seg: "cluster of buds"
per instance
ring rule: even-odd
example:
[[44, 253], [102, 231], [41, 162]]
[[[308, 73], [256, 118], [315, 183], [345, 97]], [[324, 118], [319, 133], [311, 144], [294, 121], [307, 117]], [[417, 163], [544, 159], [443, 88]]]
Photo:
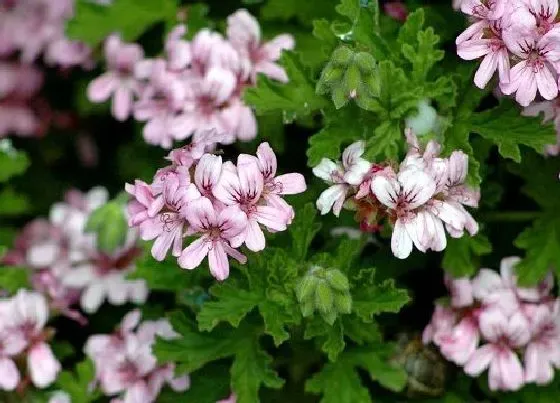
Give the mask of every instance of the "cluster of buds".
[[558, 0], [545, 0], [541, 1], [523, 0], [516, 1], [500, 0], [461, 0], [460, 9], [471, 18], [472, 24], [456, 38], [457, 54], [463, 59], [470, 60], [484, 58], [474, 77], [475, 84], [480, 88], [484, 88], [498, 69], [499, 75], [499, 88], [506, 96], [515, 93], [515, 99], [523, 106], [528, 106], [536, 97], [538, 92], [543, 99], [551, 100], [558, 96], [558, 61], [560, 61], [560, 28], [557, 23], [558, 11]]
[[370, 99], [374, 98], [377, 91], [377, 81], [375, 73], [375, 60], [372, 55], [366, 52], [356, 52], [345, 46], [341, 46], [333, 52], [332, 56], [329, 62], [322, 72], [321, 76], [317, 84], [317, 92], [321, 94], [326, 94], [330, 93], [334, 104], [337, 109], [342, 107], [347, 104], [349, 99], [355, 99], [359, 106], [364, 106]]
[[140, 312], [135, 310], [127, 314], [113, 334], [105, 335], [93, 335], [87, 341], [84, 349], [87, 356], [91, 358], [95, 365], [95, 384], [98, 384], [104, 395], [113, 397], [112, 403], [131, 403], [135, 402], [148, 403], [155, 402], [163, 387], [168, 384], [174, 391], [181, 392], [187, 390], [190, 385], [189, 375], [175, 376], [175, 363], [158, 364], [152, 350], [157, 336], [168, 341], [179, 337], [170, 324], [166, 319], [140, 322], [141, 318]]
[[[54, 333], [52, 329], [45, 327], [49, 317], [49, 309], [46, 299], [39, 293], [21, 289], [15, 296], [5, 299], [0, 299], [0, 390], [11, 391], [17, 389], [23, 392], [30, 384], [40, 388], [46, 388], [54, 382], [61, 369], [61, 365], [54, 355], [48, 343]], [[21, 372], [28, 374], [22, 378]], [[26, 364], [27, 370], [23, 368]]]
[[115, 35], [109, 37], [104, 45], [108, 72], [91, 82], [88, 91], [88, 98], [94, 102], [104, 102], [112, 96], [112, 112], [116, 119], [125, 120], [132, 114], [136, 120], [147, 121], [143, 131], [146, 142], [170, 149], [174, 140], [183, 140], [191, 136], [198, 142], [198, 136], [211, 129], [216, 131], [222, 143], [230, 144], [238, 140], [252, 140], [257, 134], [257, 123], [252, 111], [242, 100], [244, 88], [255, 85], [258, 72], [285, 83], [288, 79], [286, 73], [277, 63], [283, 50], [294, 48], [293, 38], [286, 34], [277, 36], [269, 42], [262, 42], [259, 24], [246, 10], [241, 9], [227, 18], [227, 37], [207, 29], [199, 31], [190, 42], [183, 38], [187, 27], [180, 25], [170, 32], [165, 43], [165, 56], [157, 59], [144, 59], [143, 50], [136, 44], [125, 44]]
[[[95, 312], [106, 298], [111, 304], [121, 305], [127, 302], [144, 303], [147, 297], [148, 291], [145, 280], [127, 280], [126, 276], [134, 269], [134, 260], [139, 254], [136, 232], [131, 230], [125, 234], [123, 242], [111, 251], [102, 248], [104, 240], [96, 233], [86, 232], [86, 226], [93, 212], [102, 206], [107, 205], [108, 194], [104, 188], [94, 188], [87, 195], [73, 189], [67, 193], [65, 202], [56, 203], [52, 206], [49, 219], [37, 219], [27, 224], [15, 241], [14, 248], [3, 257], [3, 264], [27, 267], [32, 270], [31, 277], [35, 290], [47, 296], [52, 309], [80, 321], [84, 320], [80, 313], [71, 307], [79, 302], [83, 310], [89, 313]], [[113, 226], [119, 225], [118, 221], [111, 221]], [[123, 205], [120, 214], [125, 214]], [[123, 227], [126, 231], [126, 220]]]
[[321, 315], [326, 322], [332, 325], [339, 314], [350, 314], [352, 306], [352, 297], [350, 293], [350, 286], [347, 278], [343, 273], [336, 269], [327, 269], [317, 266], [313, 266], [298, 285], [296, 290], [296, 294], [301, 307], [301, 312], [304, 317], [309, 317], [316, 311]]
[[552, 274], [548, 276], [535, 288], [525, 288], [518, 286], [514, 266], [521, 260], [516, 257], [509, 257], [502, 260], [499, 274], [491, 269], [483, 269], [473, 278], [445, 279], [451, 295], [449, 304], [437, 304], [431, 322], [425, 329], [423, 335], [424, 344], [432, 342], [438, 347], [445, 358], [462, 367], [467, 374], [474, 377], [479, 375], [488, 368], [489, 386], [491, 390], [517, 390], [527, 383], [547, 384], [553, 380], [555, 368], [560, 368], [560, 300], [549, 294], [554, 286]]
[[414, 247], [423, 252], [429, 250], [442, 251], [446, 246], [446, 230], [454, 239], [463, 236], [465, 230], [472, 235], [478, 233], [478, 224], [463, 206], [478, 207], [479, 192], [469, 188], [465, 183], [468, 171], [468, 156], [461, 151], [455, 151], [447, 158], [439, 157], [441, 146], [433, 140], [428, 143], [423, 152], [416, 137], [409, 128], [406, 133], [409, 147], [406, 158], [396, 167], [387, 162], [382, 164], [372, 163], [362, 158], [364, 151], [364, 142], [354, 143], [345, 149], [342, 156], [342, 162], [334, 162], [325, 158], [313, 170], [314, 174], [331, 185], [317, 200], [317, 207], [323, 215], [332, 210], [337, 217], [343, 207], [357, 211], [356, 217], [362, 230], [371, 232], [379, 230], [380, 220], [387, 219], [393, 226], [391, 246], [394, 255], [401, 259], [408, 257]]
[[[238, 250], [244, 243], [249, 250], [256, 252], [263, 250], [266, 244], [263, 229], [273, 232], [284, 231], [294, 218], [294, 210], [281, 196], [300, 193], [306, 190], [305, 178], [300, 174], [293, 173], [276, 176], [277, 162], [275, 154], [267, 142], [258, 147], [256, 155], [239, 154], [236, 165], [229, 161], [223, 163], [221, 156], [205, 152], [214, 147], [211, 139], [206, 142], [195, 143], [172, 151], [168, 157], [172, 164], [157, 171], [151, 185], [137, 179], [133, 185], [127, 184], [126, 191], [134, 197], [129, 206], [129, 225], [139, 228], [141, 239], [154, 241], [151, 253], [156, 260], [163, 260], [170, 249], [181, 267], [189, 270], [198, 267], [207, 255], [211, 273], [217, 280], [225, 280], [229, 275], [229, 256], [244, 264], [247, 258]], [[184, 236], [198, 237], [183, 250]], [[206, 132], [206, 138], [215, 139], [214, 132]]]

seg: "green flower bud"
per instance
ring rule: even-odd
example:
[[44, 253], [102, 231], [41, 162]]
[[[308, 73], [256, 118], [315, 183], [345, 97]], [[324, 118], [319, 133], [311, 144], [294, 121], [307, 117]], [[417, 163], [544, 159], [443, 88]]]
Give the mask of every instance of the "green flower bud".
[[344, 76], [344, 80], [343, 87], [344, 87], [346, 96], [351, 96], [351, 94], [355, 94], [358, 90], [361, 85], [362, 78], [361, 77], [361, 73], [359, 69], [356, 65], [353, 64], [348, 67]]
[[331, 57], [331, 63], [332, 65], [341, 67], [345, 66], [351, 62], [354, 56], [354, 52], [349, 48], [345, 46], [341, 46], [334, 51]]
[[352, 298], [350, 293], [348, 292], [345, 292], [341, 293], [335, 293], [334, 298], [334, 306], [337, 312], [343, 314], [347, 314], [351, 313], [352, 305]]
[[337, 315], [336, 311], [333, 310], [327, 313], [323, 313], [322, 316], [323, 320], [327, 323], [331, 325], [333, 325], [337, 317]]
[[354, 62], [359, 69], [362, 75], [372, 75], [374, 72], [376, 66], [376, 62], [372, 55], [365, 52], [359, 52], [354, 58]]
[[336, 109], [340, 109], [341, 108], [348, 103], [348, 97], [343, 87], [342, 86], [338, 86], [334, 88], [333, 88], [331, 96]]
[[325, 275], [327, 281], [332, 288], [338, 291], [349, 291], [349, 283], [347, 277], [339, 270], [335, 269], [327, 270], [326, 277]]
[[318, 284], [315, 290], [315, 307], [320, 313], [325, 314], [329, 313], [333, 310], [333, 306], [334, 300], [333, 292], [326, 282], [322, 281], [318, 283]]
[[314, 275], [308, 273], [296, 287], [296, 295], [299, 302], [303, 302], [307, 300], [312, 300], [315, 292], [315, 290], [319, 281]]
[[308, 317], [312, 315], [315, 310], [315, 306], [313, 298], [302, 302], [300, 302], [301, 312], [303, 317]]
[[318, 83], [317, 88], [329, 88], [333, 84], [340, 80], [344, 73], [344, 69], [340, 67], [335, 66], [329, 63], [322, 71], [320, 79]]

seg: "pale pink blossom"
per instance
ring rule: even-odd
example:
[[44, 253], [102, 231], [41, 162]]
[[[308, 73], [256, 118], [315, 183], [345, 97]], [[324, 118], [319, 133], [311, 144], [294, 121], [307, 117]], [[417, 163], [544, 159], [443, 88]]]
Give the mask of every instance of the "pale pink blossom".
[[293, 209], [281, 196], [286, 195], [290, 195], [302, 193], [307, 189], [305, 179], [300, 173], [291, 173], [276, 176], [277, 170], [277, 161], [275, 153], [268, 143], [261, 143], [257, 149], [258, 166], [264, 180], [262, 196], [268, 203], [281, 206], [293, 216]]
[[538, 91], [543, 98], [549, 100], [554, 99], [558, 94], [558, 86], [554, 64], [560, 60], [560, 38], [557, 32], [551, 31], [541, 37], [519, 30], [512, 29], [504, 32], [503, 37], [510, 51], [518, 57], [521, 61], [511, 68], [509, 82], [500, 82], [500, 88], [507, 96], [516, 92], [516, 100], [523, 106], [528, 106], [535, 98]]
[[115, 118], [122, 121], [127, 119], [132, 111], [134, 97], [139, 96], [141, 87], [134, 75], [135, 64], [143, 58], [143, 51], [141, 47], [136, 44], [129, 44], [122, 42], [118, 35], [113, 34], [106, 39], [105, 44], [105, 56], [107, 68], [107, 72], [94, 80], [89, 84], [87, 92], [88, 98], [93, 102], [104, 102], [112, 96], [112, 113]]
[[334, 162], [325, 158], [321, 160], [320, 164], [313, 168], [314, 175], [322, 179], [332, 185], [320, 195], [317, 201], [317, 207], [323, 215], [328, 213], [332, 209], [334, 214], [338, 216], [340, 212], [352, 185], [358, 185], [363, 181], [371, 166], [371, 164], [362, 158], [365, 146], [363, 142], [356, 142], [345, 149], [342, 156], [342, 162]]
[[[183, 84], [172, 74], [166, 70], [166, 63], [162, 60], [155, 60], [148, 72], [149, 82], [134, 107], [134, 118], [141, 121], [148, 121], [143, 130], [144, 137], [147, 143], [151, 144], [158, 145], [164, 148], [169, 148], [173, 145], [173, 140], [178, 140], [186, 138], [189, 133], [181, 133], [181, 136], [177, 136], [176, 120], [178, 114], [183, 108], [186, 95], [186, 90]], [[144, 75], [140, 73], [140, 78]]]
[[478, 345], [480, 339], [479, 324], [477, 318], [473, 313], [464, 317], [450, 330], [440, 332], [434, 342], [438, 345], [443, 356], [450, 361], [458, 365], [464, 365], [473, 355]]
[[509, 318], [500, 310], [489, 310], [482, 313], [479, 320], [481, 333], [488, 342], [475, 351], [465, 365], [465, 372], [472, 376], [478, 376], [487, 368], [489, 368], [489, 386], [491, 390], [518, 390], [524, 385], [524, 376], [523, 369], [515, 350], [528, 342], [530, 338], [529, 323], [521, 313], [516, 313]]
[[560, 330], [558, 320], [558, 301], [552, 308], [543, 304], [539, 305], [534, 309], [530, 318], [531, 328], [531, 339], [526, 348], [524, 356], [525, 370], [525, 382], [529, 383], [534, 382], [541, 385], [550, 383], [554, 376], [554, 369], [560, 367]]
[[179, 265], [183, 268], [191, 270], [199, 266], [203, 259], [207, 256], [211, 273], [217, 280], [225, 280], [229, 275], [229, 268], [228, 255], [242, 263], [246, 263], [246, 257], [234, 248], [240, 246], [239, 237], [247, 228], [247, 219], [238, 206], [232, 205], [218, 212], [207, 198], [203, 197], [193, 202], [187, 212], [187, 217], [190, 224], [190, 232], [201, 236], [184, 249], [178, 260]]
[[430, 323], [425, 328], [422, 335], [422, 339], [423, 343], [427, 344], [433, 341], [435, 344], [439, 344], [438, 340], [440, 339], [441, 334], [444, 334], [452, 330], [456, 322], [457, 316], [455, 312], [450, 308], [437, 303]]
[[451, 305], [455, 308], [459, 308], [471, 305], [473, 304], [473, 294], [471, 281], [468, 277], [454, 278], [446, 274], [445, 279], [445, 283], [451, 295]]
[[238, 156], [237, 166], [230, 165], [231, 169], [223, 169], [218, 185], [213, 190], [214, 196], [221, 202], [228, 206], [236, 206], [246, 217], [247, 223], [246, 228], [240, 239], [251, 250], [256, 252], [265, 249], [265, 236], [259, 224], [273, 231], [284, 231], [292, 218], [292, 212], [287, 210], [282, 206], [271, 203], [260, 203], [264, 187], [264, 179], [259, 167], [257, 158], [244, 154]]
[[[432, 178], [424, 172], [412, 168], [393, 175], [377, 175], [371, 182], [371, 188], [373, 193], [380, 202], [387, 207], [394, 218], [394, 226], [391, 241], [391, 248], [395, 256], [400, 259], [408, 257], [412, 250], [413, 244], [421, 251], [426, 251], [425, 245], [435, 246], [440, 250], [444, 248], [442, 239], [445, 240], [445, 234], [441, 221], [435, 220], [431, 214], [418, 210], [434, 195], [436, 185]], [[436, 245], [435, 238], [439, 239]]]
[[283, 82], [287, 82], [288, 78], [286, 73], [282, 67], [276, 63], [280, 57], [282, 50], [290, 50], [294, 48], [294, 40], [292, 36], [287, 34], [280, 35], [274, 38], [270, 42], [262, 43], [260, 27], [256, 19], [244, 9], [240, 9], [228, 17], [227, 22], [227, 35], [230, 42], [240, 53], [241, 58], [249, 68], [248, 75], [253, 83], [256, 82], [256, 77], [258, 73], [262, 73], [269, 77]]

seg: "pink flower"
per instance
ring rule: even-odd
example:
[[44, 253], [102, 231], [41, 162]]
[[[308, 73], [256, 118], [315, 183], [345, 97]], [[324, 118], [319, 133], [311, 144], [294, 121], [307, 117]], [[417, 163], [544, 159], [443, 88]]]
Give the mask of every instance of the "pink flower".
[[172, 74], [166, 71], [166, 63], [162, 60], [155, 60], [151, 65], [147, 72], [142, 71], [136, 74], [142, 77], [147, 74], [150, 79], [148, 84], [142, 93], [134, 108], [134, 118], [141, 121], [148, 121], [143, 130], [144, 137], [147, 143], [151, 144], [158, 145], [164, 148], [170, 148], [174, 140], [181, 140], [187, 137], [189, 133], [184, 133], [178, 132], [176, 123], [177, 115], [183, 108], [186, 95], [186, 89], [178, 79]]
[[518, 30], [511, 29], [504, 32], [503, 37], [510, 51], [522, 60], [510, 70], [510, 82], [500, 82], [500, 89], [507, 95], [516, 92], [516, 100], [523, 106], [528, 106], [535, 98], [538, 90], [542, 97], [548, 100], [554, 99], [558, 94], [558, 85], [556, 81], [554, 63], [560, 61], [560, 39], [556, 31], [552, 31], [541, 37]]
[[489, 38], [476, 38], [463, 41], [457, 45], [457, 53], [463, 60], [472, 60], [485, 57], [477, 70], [475, 74], [474, 81], [475, 85], [480, 88], [485, 88], [497, 69], [499, 73], [500, 82], [508, 82], [510, 78], [510, 68], [509, 53], [500, 35], [496, 34]]
[[442, 243], [441, 239], [445, 240], [445, 235], [441, 221], [437, 220], [430, 214], [424, 211], [416, 211], [421, 207], [432, 197], [437, 186], [431, 177], [423, 172], [412, 168], [393, 175], [376, 175], [371, 182], [371, 190], [380, 203], [388, 207], [395, 219], [391, 243], [391, 248], [395, 256], [400, 259], [408, 257], [412, 250], [413, 243], [420, 251], [426, 251], [425, 245], [437, 245], [433, 241], [438, 238], [438, 245], [445, 247]]
[[17, 294], [11, 299], [9, 315], [6, 319], [8, 329], [12, 332], [19, 333], [26, 341], [27, 351], [27, 364], [31, 380], [36, 387], [41, 388], [47, 387], [53, 383], [61, 369], [61, 365], [53, 354], [49, 345], [44, 342], [43, 328], [48, 320], [49, 313], [46, 299], [41, 294], [24, 290], [19, 290]]
[[240, 244], [236, 240], [245, 231], [247, 224], [246, 216], [240, 211], [238, 207], [233, 205], [218, 212], [207, 198], [201, 198], [191, 203], [187, 213], [187, 218], [190, 224], [190, 231], [194, 234], [198, 234], [202, 236], [184, 249], [178, 260], [179, 264], [182, 268], [191, 270], [199, 266], [204, 258], [208, 256], [210, 271], [217, 280], [225, 280], [229, 274], [229, 268], [228, 255], [244, 264], [247, 258], [235, 249]]
[[453, 310], [440, 304], [436, 304], [435, 309], [430, 322], [425, 328], [422, 335], [422, 340], [425, 345], [431, 342], [439, 344], [440, 335], [452, 330], [456, 322], [457, 316]]
[[193, 79], [189, 82], [189, 92], [188, 97], [181, 107], [182, 111], [174, 121], [174, 127], [172, 128], [175, 138], [180, 139], [184, 139], [194, 133], [205, 132], [209, 130], [215, 130], [219, 134], [231, 134], [230, 128], [223, 114], [223, 108], [232, 95], [236, 87], [237, 82], [236, 77], [232, 71], [218, 67], [211, 67], [201, 79], [197, 78]]
[[332, 209], [334, 214], [338, 217], [348, 194], [351, 189], [351, 185], [359, 185], [364, 179], [370, 170], [371, 164], [361, 157], [364, 151], [365, 146], [363, 142], [356, 142], [345, 149], [342, 156], [342, 163], [323, 158], [318, 166], [313, 168], [314, 175], [333, 185], [322, 193], [317, 201], [317, 207], [323, 215], [328, 213]]
[[222, 160], [221, 156], [217, 156], [210, 154], [204, 154], [200, 159], [195, 169], [194, 176], [194, 182], [200, 194], [211, 200], [214, 200], [213, 191], [218, 184], [222, 173]]
[[133, 102], [133, 97], [140, 95], [140, 85], [134, 76], [134, 70], [136, 63], [143, 58], [143, 51], [140, 46], [133, 44], [129, 44], [123, 43], [118, 35], [110, 35], [105, 42], [105, 55], [108, 71], [104, 74], [90, 83], [87, 90], [88, 98], [93, 102], [105, 102], [113, 93], [112, 110], [113, 116], [117, 119], [122, 121], [128, 118], [132, 110]]
[[260, 203], [264, 187], [264, 179], [259, 169], [258, 159], [250, 155], [242, 154], [238, 156], [237, 167], [228, 164], [228, 169], [224, 168], [219, 182], [213, 192], [216, 199], [228, 206], [235, 206], [246, 214], [247, 222], [246, 231], [240, 236], [251, 251], [259, 251], [265, 249], [265, 239], [264, 234], [259, 224], [264, 225], [267, 229], [275, 231], [284, 231], [292, 218], [292, 214], [283, 207], [272, 204]]
[[[16, 388], [20, 380], [20, 374], [13, 359], [11, 358], [21, 353], [25, 348], [27, 343], [20, 333], [12, 333], [12, 332], [0, 325], [0, 390], [12, 391]], [[0, 312], [0, 322], [5, 320]]]
[[392, 1], [384, 4], [383, 7], [384, 11], [387, 15], [396, 20], [403, 23], [406, 21], [408, 14], [408, 10], [405, 4], [400, 1]]
[[445, 358], [459, 365], [463, 365], [472, 358], [478, 345], [480, 338], [478, 321], [473, 314], [466, 316], [456, 325], [450, 330], [440, 332], [434, 341], [440, 348], [441, 352]]
[[264, 184], [262, 196], [268, 203], [282, 206], [293, 215], [293, 209], [284, 200], [281, 196], [286, 195], [298, 194], [304, 192], [306, 188], [305, 178], [300, 173], [292, 173], [276, 176], [277, 168], [277, 161], [276, 156], [269, 144], [265, 142], [260, 144], [257, 150], [258, 166], [264, 180]]
[[188, 67], [192, 60], [191, 47], [190, 43], [182, 39], [181, 38], [186, 34], [187, 30], [186, 25], [177, 25], [168, 35], [165, 44], [165, 48], [167, 56], [168, 68], [173, 71], [180, 71]]
[[530, 338], [529, 324], [521, 313], [516, 313], [509, 318], [500, 310], [489, 310], [482, 313], [479, 320], [481, 333], [489, 343], [484, 345], [475, 351], [465, 366], [465, 372], [472, 376], [478, 376], [487, 368], [489, 368], [489, 385], [491, 390], [517, 390], [521, 388], [524, 382], [523, 368], [514, 350], [526, 344]]
[[472, 284], [468, 277], [456, 278], [446, 275], [445, 278], [445, 283], [451, 295], [451, 305], [455, 308], [459, 308], [469, 306], [473, 304]]
[[190, 182], [190, 175], [187, 167], [179, 167], [177, 172], [171, 171], [165, 173], [161, 193], [155, 198], [152, 190], [145, 183], [139, 182], [133, 187], [129, 184], [126, 191], [136, 196], [136, 201], [129, 205], [129, 212], [133, 214], [130, 224], [139, 226], [142, 239], [147, 240], [155, 239], [151, 252], [155, 260], [163, 260], [171, 247], [173, 256], [179, 256], [181, 252], [183, 235], [186, 223], [183, 213], [188, 203], [198, 198], [200, 194]]
[[560, 329], [558, 325], [558, 303], [557, 301], [552, 309], [545, 305], [538, 305], [533, 311], [531, 317], [531, 340], [527, 346], [525, 352], [525, 382], [529, 383], [534, 382], [540, 385], [550, 383], [554, 376], [554, 367], [560, 367]]
[[252, 83], [256, 82], [256, 77], [258, 73], [262, 73], [269, 77], [283, 82], [287, 82], [288, 78], [283, 68], [276, 63], [280, 57], [282, 50], [290, 50], [294, 48], [294, 40], [292, 36], [287, 34], [277, 36], [268, 43], [261, 43], [261, 34], [259, 25], [257, 20], [244, 9], [241, 9], [228, 17], [227, 22], [227, 35], [230, 42], [240, 53], [244, 61], [250, 66], [248, 74]]
[[506, 9], [507, 0], [491, 0], [487, 1], [477, 0], [463, 0], [461, 3], [461, 11], [464, 13], [481, 19], [494, 20], [501, 18], [504, 13]]

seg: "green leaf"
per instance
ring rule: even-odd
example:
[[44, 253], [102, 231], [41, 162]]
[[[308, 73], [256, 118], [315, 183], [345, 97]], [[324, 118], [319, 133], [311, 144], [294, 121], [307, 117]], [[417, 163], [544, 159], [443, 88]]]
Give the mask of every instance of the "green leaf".
[[560, 218], [556, 211], [551, 211], [534, 221], [532, 226], [526, 229], [518, 236], [514, 242], [515, 246], [526, 251], [525, 257], [516, 267], [516, 271], [519, 283], [523, 285], [534, 285], [544, 277], [550, 270], [555, 269], [560, 275]]
[[63, 371], [58, 377], [56, 384], [57, 388], [62, 390], [69, 394], [73, 403], [89, 403], [94, 401], [101, 397], [101, 393], [99, 390], [91, 391], [90, 384], [95, 380], [95, 368], [93, 362], [87, 358], [85, 361], [78, 363], [73, 371]]
[[393, 348], [375, 348], [367, 347], [356, 349], [351, 352], [356, 363], [361, 367], [367, 370], [372, 380], [379, 382], [385, 388], [395, 392], [399, 392], [403, 390], [407, 383], [407, 374], [405, 370], [399, 366], [393, 365], [390, 360]]
[[8, 181], [12, 176], [20, 175], [26, 171], [30, 164], [30, 161], [25, 153], [14, 149], [10, 140], [8, 139], [2, 139], [0, 142], [0, 183]]
[[11, 294], [16, 293], [19, 289], [26, 288], [30, 288], [30, 279], [29, 281], [30, 274], [28, 269], [20, 267], [4, 266], [0, 266], [0, 289], [6, 290]]
[[257, 338], [252, 338], [240, 343], [236, 351], [234, 363], [231, 368], [231, 382], [232, 388], [236, 395], [237, 402], [242, 403], [259, 403], [258, 392], [261, 384], [271, 388], [277, 389], [282, 387], [284, 382], [271, 367], [272, 359], [266, 352], [261, 349]]
[[98, 5], [86, 0], [81, 0], [76, 3], [75, 17], [68, 22], [66, 33], [70, 39], [79, 40], [93, 47], [99, 44], [110, 34], [115, 32], [120, 33], [124, 41], [133, 41], [137, 38], [155, 23], [168, 21], [172, 22], [176, 21], [177, 7], [177, 0], [152, 0], [148, 1], [138, 0], [116, 0], [109, 6]]
[[552, 144], [556, 142], [556, 131], [552, 123], [546, 124], [542, 124], [542, 119], [539, 117], [527, 117], [521, 116], [519, 108], [510, 100], [503, 100], [500, 105], [492, 109], [473, 114], [470, 121], [472, 130], [491, 141], [498, 146], [500, 154], [506, 158], [510, 158], [517, 162], [521, 162], [521, 154], [519, 148], [520, 144], [525, 145], [534, 149], [538, 152], [541, 152], [547, 144]]
[[128, 232], [128, 225], [125, 213], [125, 209], [123, 203], [119, 200], [114, 200], [94, 210], [89, 217], [84, 231], [95, 233], [98, 247], [102, 250], [108, 252], [114, 251], [125, 243]]
[[317, 210], [313, 204], [307, 203], [297, 214], [293, 222], [290, 227], [290, 234], [292, 238], [292, 248], [295, 260], [301, 262], [305, 261], [309, 247], [313, 239], [321, 227], [320, 223], [316, 221], [317, 215]]
[[261, 295], [241, 289], [232, 279], [227, 282], [215, 285], [210, 288], [210, 294], [214, 296], [217, 300], [211, 300], [204, 303], [197, 317], [200, 330], [205, 331], [210, 331], [221, 322], [229, 322], [233, 327], [237, 327], [243, 318], [254, 308], [255, 308], [261, 299]]
[[258, 391], [262, 384], [270, 388], [280, 388], [284, 382], [271, 367], [271, 359], [262, 349], [259, 344], [259, 337], [262, 331], [257, 327], [243, 324], [235, 329], [225, 327], [210, 333], [198, 333], [195, 323], [188, 319], [184, 313], [177, 312], [170, 315], [170, 320], [174, 329], [182, 337], [171, 341], [158, 339], [154, 347], [154, 351], [159, 362], [174, 362], [178, 364], [178, 373], [190, 372], [198, 370], [210, 362], [233, 356], [233, 363], [231, 369], [231, 382], [233, 391], [237, 396], [237, 401], [243, 403], [258, 403]]
[[423, 31], [419, 31], [417, 35], [418, 39], [418, 46], [417, 48], [405, 42], [402, 46], [402, 51], [405, 57], [412, 65], [412, 77], [413, 81], [423, 83], [427, 78], [429, 72], [435, 64], [443, 59], [444, 55], [444, 51], [435, 48], [439, 41], [439, 36], [435, 34], [434, 29], [430, 27]]
[[208, 18], [209, 6], [204, 3], [197, 3], [193, 4], [188, 4], [186, 7], [186, 14], [187, 16], [186, 23], [188, 30], [186, 37], [188, 39], [192, 39], [198, 31], [204, 28], [212, 25]]
[[334, 160], [340, 160], [342, 152], [342, 147], [350, 144], [358, 140], [366, 140], [371, 130], [371, 114], [367, 114], [355, 105], [347, 105], [349, 106], [340, 110], [331, 112], [326, 116], [327, 122], [323, 129], [309, 138], [309, 146], [307, 150], [308, 166], [312, 167], [318, 165], [323, 157]]
[[346, 355], [342, 354], [337, 361], [327, 363], [320, 372], [316, 374], [305, 383], [305, 391], [322, 395], [320, 403], [339, 403], [343, 402], [362, 403], [368, 403], [372, 402], [367, 388], [362, 383], [359, 375], [355, 369], [353, 358]]
[[488, 239], [483, 234], [479, 234], [474, 237], [464, 236], [460, 238], [449, 238], [442, 262], [442, 267], [450, 274], [454, 277], [472, 276], [479, 268], [478, 257], [489, 254], [493, 249]]
[[0, 193], [0, 214], [5, 216], [12, 215], [19, 215], [25, 213], [29, 211], [31, 207], [28, 199], [25, 195], [17, 193], [11, 188], [4, 188]]
[[308, 322], [305, 330], [304, 337], [306, 340], [315, 339], [320, 346], [322, 351], [327, 354], [330, 361], [335, 361], [339, 355], [344, 349], [345, 346], [343, 328], [341, 321], [337, 320], [331, 325], [327, 323], [323, 320], [316, 316]]
[[413, 12], [408, 14], [406, 22], [402, 25], [399, 31], [397, 42], [402, 46], [407, 44], [410, 45], [415, 45], [417, 42], [418, 34], [421, 30], [424, 24], [424, 11], [421, 7]]
[[284, 115], [285, 122], [289, 122], [299, 117], [306, 116], [328, 105], [327, 100], [315, 93], [315, 87], [308, 73], [296, 53], [289, 51], [283, 51], [280, 62], [287, 72], [289, 79], [289, 83], [281, 83], [271, 79], [261, 74], [258, 78], [257, 85], [246, 89], [244, 95], [244, 100], [253, 107], [258, 115], [268, 113], [274, 111], [281, 111]]
[[365, 158], [375, 158], [379, 156], [380, 158], [395, 159], [398, 157], [399, 145], [402, 141], [403, 135], [403, 131], [399, 122], [395, 120], [386, 120], [376, 127], [372, 137], [368, 138], [366, 146]]
[[148, 249], [142, 257], [136, 260], [136, 267], [135, 271], [129, 274], [127, 278], [134, 279], [142, 279], [146, 281], [150, 289], [161, 291], [180, 291], [191, 288], [199, 284], [203, 278], [208, 277], [207, 273], [202, 267], [195, 271], [189, 271], [183, 270], [178, 266], [176, 258], [171, 257], [161, 262], [157, 261], [153, 258]]
[[374, 278], [375, 274], [375, 269], [367, 269], [360, 271], [358, 276], [354, 277], [354, 287], [352, 288], [353, 304], [353, 311], [364, 321], [371, 321], [372, 316], [385, 312], [397, 313], [405, 305], [411, 300], [406, 290], [396, 288], [393, 279], [388, 279], [379, 284], [375, 284]]
[[230, 380], [229, 367], [223, 363], [212, 363], [207, 365], [201, 369], [189, 374], [191, 384], [188, 390], [184, 392], [174, 392], [168, 388], [164, 389], [159, 395], [157, 399], [157, 403], [215, 403], [220, 400], [224, 399], [231, 393], [230, 388]]

